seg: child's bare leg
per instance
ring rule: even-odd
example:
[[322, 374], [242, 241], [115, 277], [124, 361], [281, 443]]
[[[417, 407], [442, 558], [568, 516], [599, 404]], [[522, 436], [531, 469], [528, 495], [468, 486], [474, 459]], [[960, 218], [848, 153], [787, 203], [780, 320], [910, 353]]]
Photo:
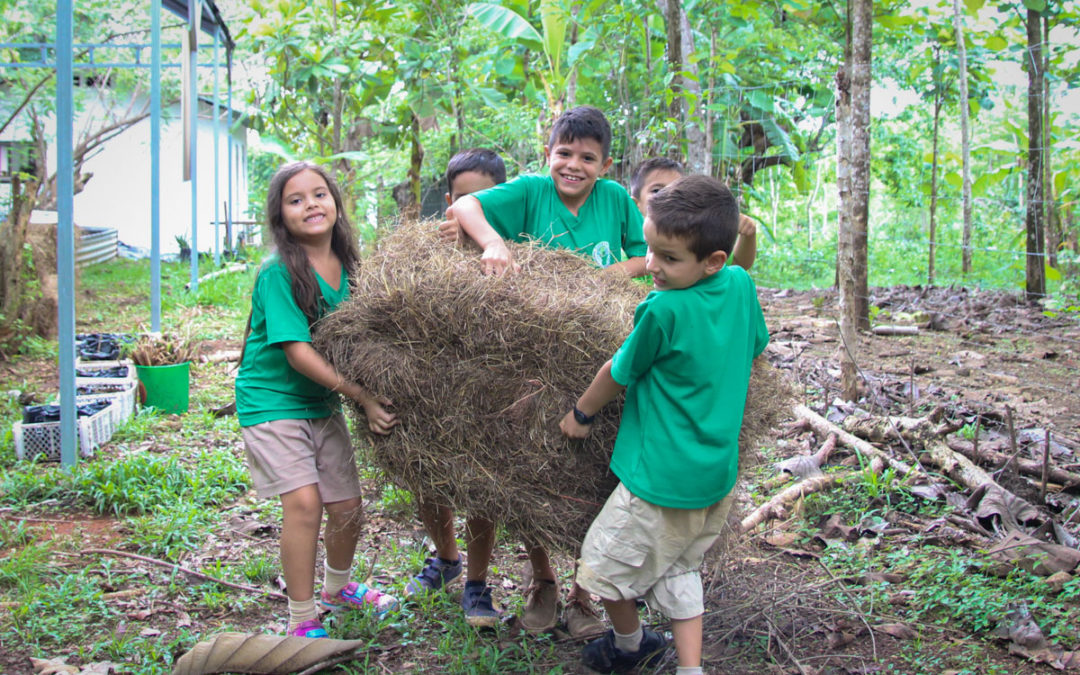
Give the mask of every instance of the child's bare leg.
[[702, 615], [689, 619], [671, 619], [671, 624], [674, 643], [676, 648], [679, 667], [700, 667], [701, 663], [703, 624]]
[[533, 579], [535, 581], [543, 580], [552, 581], [556, 581], [556, 574], [550, 563], [550, 559], [546, 550], [544, 547], [538, 545], [529, 547], [528, 552], [530, 562], [532, 567]]
[[418, 510], [419, 516], [434, 544], [436, 551], [436, 556], [446, 561], [451, 562], [458, 560], [459, 556], [454, 525], [454, 513], [450, 508], [425, 502], [420, 502]]
[[362, 524], [362, 499], [356, 498], [325, 504], [327, 515], [327, 521], [324, 533], [324, 542], [327, 564], [335, 570], [346, 570], [352, 567]]
[[641, 625], [637, 607], [635, 600], [612, 600], [604, 599], [603, 603], [610, 619], [615, 632], [624, 635], [629, 635], [636, 632]]
[[316, 484], [309, 484], [280, 496], [283, 509], [283, 521], [280, 541], [282, 566], [288, 595], [293, 601], [308, 601], [313, 597], [316, 549], [323, 508], [323, 504]]
[[495, 542], [495, 531], [494, 522], [485, 518], [471, 517], [466, 520], [466, 535], [465, 540], [467, 555], [467, 581], [478, 581], [485, 582]]

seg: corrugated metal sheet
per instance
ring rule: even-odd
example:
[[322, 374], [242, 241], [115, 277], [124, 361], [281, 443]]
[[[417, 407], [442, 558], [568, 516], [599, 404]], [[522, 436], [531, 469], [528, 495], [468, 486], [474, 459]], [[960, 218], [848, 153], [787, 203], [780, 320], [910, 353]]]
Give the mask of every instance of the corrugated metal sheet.
[[76, 266], [81, 267], [101, 263], [113, 259], [117, 256], [118, 240], [117, 230], [113, 228], [79, 228], [80, 235], [76, 246], [75, 257]]

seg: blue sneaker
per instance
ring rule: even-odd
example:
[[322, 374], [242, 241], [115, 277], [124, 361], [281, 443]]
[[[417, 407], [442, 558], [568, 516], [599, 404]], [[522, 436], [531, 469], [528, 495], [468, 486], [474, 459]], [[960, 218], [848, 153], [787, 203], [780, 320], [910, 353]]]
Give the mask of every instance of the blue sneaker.
[[286, 634], [289, 636], [312, 638], [327, 638], [328, 634], [322, 625], [318, 620], [309, 620], [300, 623], [297, 627], [291, 630]]
[[449, 563], [438, 557], [425, 559], [425, 565], [421, 572], [411, 579], [405, 588], [405, 596], [409, 597], [439, 590], [449, 582], [461, 575], [464, 568], [460, 557], [454, 563]]
[[461, 602], [463, 607], [467, 624], [479, 628], [492, 628], [498, 625], [500, 613], [494, 606], [491, 597], [491, 588], [481, 581], [471, 581], [466, 583]]

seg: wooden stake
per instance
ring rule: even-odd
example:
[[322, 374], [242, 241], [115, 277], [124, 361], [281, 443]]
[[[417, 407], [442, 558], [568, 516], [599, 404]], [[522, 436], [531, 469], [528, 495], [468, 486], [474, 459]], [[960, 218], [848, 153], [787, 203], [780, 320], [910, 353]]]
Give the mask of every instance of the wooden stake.
[[1006, 462], [995, 474], [1000, 475], [1004, 473], [1010, 466], [1019, 453], [1015, 434], [1012, 410], [1010, 406], [1006, 406], [1007, 426], [1008, 426], [1011, 454], [1009, 458]]
[[1040, 498], [1045, 502], [1047, 487], [1049, 469], [1050, 449], [1050, 432], [1047, 428], [1045, 436], [1045, 442], [1043, 462], [1040, 492]]
[[980, 461], [979, 452], [979, 437], [981, 425], [981, 412], [976, 418], [973, 442], [973, 461], [976, 466], [978, 466]]

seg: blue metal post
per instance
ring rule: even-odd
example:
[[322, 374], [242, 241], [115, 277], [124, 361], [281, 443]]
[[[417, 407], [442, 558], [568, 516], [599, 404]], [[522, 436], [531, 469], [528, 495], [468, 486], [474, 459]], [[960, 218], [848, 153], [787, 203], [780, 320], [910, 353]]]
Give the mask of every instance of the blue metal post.
[[190, 154], [191, 208], [191, 242], [190, 289], [193, 294], [198, 292], [198, 243], [197, 232], [198, 228], [197, 195], [197, 170], [198, 104], [198, 39], [201, 23], [202, 5], [200, 0], [190, 0], [189, 7], [188, 28], [192, 37], [189, 55], [190, 85], [189, 89], [191, 124]]
[[231, 221], [235, 218], [234, 214], [233, 189], [233, 149], [232, 126], [233, 122], [232, 109], [232, 81], [231, 76], [232, 54], [231, 50], [226, 53], [226, 65], [227, 105], [226, 116], [227, 122], [226, 129], [227, 133], [226, 137], [228, 166], [227, 175], [227, 199], [228, 207], [226, 213], [227, 230], [231, 238], [229, 244], [230, 250], [235, 248], [236, 234], [233, 230]]
[[151, 0], [151, 31], [152, 35], [151, 54], [151, 106], [150, 137], [151, 159], [150, 175], [151, 223], [151, 330], [155, 332], [161, 331], [160, 199], [161, 93], [162, 46], [161, 41], [161, 0]]
[[214, 31], [213, 50], [213, 114], [213, 138], [214, 160], [214, 261], [216, 266], [220, 266], [220, 241], [221, 243], [219, 220], [219, 177], [220, 157], [219, 153], [220, 113], [219, 100], [220, 96], [219, 77], [219, 43], [220, 27]]
[[64, 467], [70, 469], [76, 462], [77, 423], [75, 400], [75, 374], [74, 235], [73, 212], [74, 180], [73, 139], [73, 0], [59, 0], [57, 4], [56, 28], [57, 202], [58, 217], [57, 238], [58, 311], [59, 344], [58, 359], [60, 377], [61, 427], [61, 462]]

